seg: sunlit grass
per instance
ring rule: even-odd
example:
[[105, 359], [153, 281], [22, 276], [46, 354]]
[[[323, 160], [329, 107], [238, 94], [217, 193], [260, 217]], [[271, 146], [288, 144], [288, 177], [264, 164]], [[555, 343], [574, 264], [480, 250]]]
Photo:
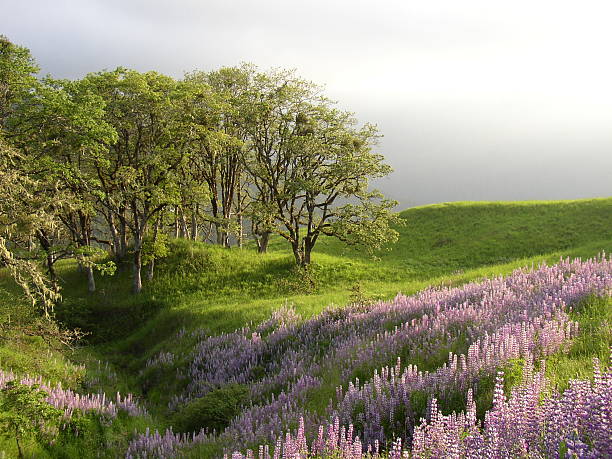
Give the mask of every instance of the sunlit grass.
[[[161, 350], [188, 351], [190, 343], [184, 339], [178, 346], [174, 337], [181, 328], [188, 330], [203, 329], [210, 333], [228, 332], [247, 324], [261, 322], [282, 305], [289, 304], [306, 320], [331, 305], [343, 306], [352, 300], [357, 290], [363, 299], [388, 300], [398, 293], [411, 294], [430, 286], [455, 286], [489, 277], [508, 274], [520, 267], [556, 262], [562, 257], [589, 257], [612, 250], [612, 198], [575, 201], [503, 203], [453, 203], [415, 208], [402, 213], [407, 225], [399, 228], [401, 240], [390, 250], [371, 255], [361, 250], [347, 248], [337, 241], [325, 238], [315, 247], [314, 262], [308, 275], [296, 270], [290, 250], [284, 240], [273, 238], [268, 254], [258, 255], [252, 246], [228, 249], [187, 241], [172, 241], [171, 256], [158, 262], [155, 279], [145, 285], [141, 296], [130, 295], [130, 266], [120, 268], [114, 276], [96, 277], [98, 289], [94, 294], [87, 293], [85, 277], [72, 262], [59, 263], [58, 269], [63, 289], [64, 302], [58, 307], [58, 316], [68, 327], [79, 327], [88, 332], [88, 345], [72, 353], [49, 352], [44, 343], [35, 339], [0, 343], [0, 366], [22, 372], [34, 372], [54, 381], [108, 392], [114, 390], [146, 395], [153, 419], [129, 421], [131, 433], [136, 425], [166, 427], [165, 406], [174, 385], [162, 383], [143, 388], [138, 374], [149, 357]], [[562, 390], [571, 378], [592, 376], [592, 358], [597, 357], [606, 363], [612, 334], [610, 330], [612, 304], [610, 300], [592, 299], [572, 312], [582, 328], [569, 353], [553, 355], [548, 361], [547, 376]], [[321, 413], [340, 382], [339, 374], [322, 374], [323, 385], [311, 394], [306, 407]], [[11, 313], [17, 310], [19, 290], [0, 271], [0, 299]], [[93, 438], [109, 437], [116, 445], [125, 444], [125, 434], [112, 428], [110, 432], [96, 431]], [[80, 440], [73, 444], [65, 444], [66, 457], [74, 457], [67, 452], [90, 446]], [[68, 360], [85, 365], [86, 376], [81, 375]], [[101, 369], [99, 359], [110, 364], [111, 372]]]

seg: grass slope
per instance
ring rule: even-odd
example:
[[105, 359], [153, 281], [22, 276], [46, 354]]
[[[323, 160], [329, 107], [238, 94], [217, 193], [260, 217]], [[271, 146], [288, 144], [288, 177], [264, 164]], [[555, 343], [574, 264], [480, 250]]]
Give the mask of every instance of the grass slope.
[[158, 263], [156, 277], [138, 298], [130, 295], [129, 270], [98, 279], [98, 292], [92, 296], [87, 293], [83, 275], [68, 264], [62, 268], [65, 301], [58, 313], [70, 326], [78, 326], [92, 333], [91, 340], [103, 356], [111, 355], [128, 370], [136, 369], [179, 328], [203, 328], [215, 333], [234, 330], [249, 322], [261, 322], [275, 309], [287, 302], [305, 317], [314, 315], [330, 304], [343, 305], [355, 297], [389, 299], [399, 292], [412, 293], [433, 284], [458, 284], [488, 276], [508, 273], [517, 267], [545, 262], [556, 262], [561, 256], [588, 257], [612, 249], [612, 198], [585, 200], [540, 202], [470, 202], [450, 203], [412, 208], [401, 213], [406, 225], [399, 228], [400, 240], [396, 245], [373, 258], [362, 251], [349, 248], [330, 238], [322, 239], [315, 249], [312, 275], [305, 276], [293, 268], [293, 258], [284, 241], [278, 238], [273, 240], [268, 254], [258, 255], [253, 248], [225, 249], [202, 243], [174, 241], [171, 256]]
[[[399, 228], [400, 240], [395, 246], [372, 257], [362, 251], [349, 248], [332, 239], [322, 239], [315, 249], [311, 273], [307, 275], [294, 269], [292, 256], [283, 240], [273, 239], [268, 255], [257, 255], [252, 247], [227, 249], [186, 241], [173, 241], [170, 256], [158, 263], [156, 276], [138, 297], [131, 296], [129, 269], [119, 270], [115, 276], [98, 278], [98, 293], [87, 294], [84, 276], [69, 262], [58, 267], [63, 285], [64, 302], [58, 309], [58, 316], [70, 326], [78, 326], [90, 332], [89, 345], [68, 357], [85, 365], [88, 381], [95, 380], [98, 390], [142, 393], [138, 373], [148, 358], [159, 350], [173, 347], [170, 338], [181, 327], [188, 329], [203, 328], [213, 333], [233, 330], [250, 322], [259, 322], [284, 303], [290, 303], [304, 317], [312, 316], [330, 304], [342, 305], [355, 298], [390, 298], [398, 292], [411, 293], [433, 284], [457, 285], [474, 279], [508, 273], [517, 267], [545, 262], [555, 262], [561, 257], [589, 257], [612, 249], [612, 198], [573, 201], [527, 202], [471, 202], [449, 203], [414, 208], [401, 212], [406, 224]], [[609, 322], [610, 303], [594, 302], [576, 316], [589, 326], [597, 344], [586, 334], [582, 344], [577, 343], [569, 355], [559, 356], [552, 370], [553, 379], [561, 385], [570, 378], [589, 373], [591, 356], [604, 356], [610, 343]], [[45, 346], [33, 339], [16, 343], [0, 344], [0, 366], [24, 372], [36, 372], [52, 379], [78, 383], [65, 376], [66, 357], [53, 355], [54, 364], [46, 364], [39, 351]], [[166, 398], [162, 393], [171, 389], [164, 384], [146, 390], [158, 426], [165, 425], [163, 407], [155, 404]], [[107, 381], [99, 368], [99, 359], [110, 361], [118, 374]], [[16, 289], [0, 272], [0, 293], [15, 297]], [[332, 392], [335, 382], [331, 377], [329, 387]]]
[[[71, 315], [91, 308], [95, 325], [108, 320], [107, 336], [96, 337], [108, 341], [127, 333], [129, 328], [141, 325], [154, 310], [162, 310], [160, 318], [148, 322], [147, 334], [175, 330], [179, 325], [203, 327], [215, 332], [232, 330], [250, 321], [260, 321], [285, 302], [292, 303], [305, 317], [315, 314], [328, 304], [345, 304], [358, 287], [362, 295], [389, 298], [399, 291], [410, 293], [433, 283], [459, 283], [485, 276], [506, 273], [518, 266], [544, 261], [555, 262], [562, 256], [590, 256], [612, 249], [612, 198], [572, 201], [488, 203], [452, 203], [412, 208], [401, 213], [406, 225], [399, 228], [400, 240], [396, 245], [372, 258], [360, 250], [351, 249], [330, 238], [323, 238], [315, 250], [311, 281], [293, 269], [293, 259], [283, 239], [274, 239], [268, 254], [258, 255], [250, 248], [229, 250], [200, 243], [177, 241], [173, 244], [171, 256], [159, 263], [156, 278], [139, 298], [129, 295], [129, 272], [99, 280], [99, 292], [92, 296], [86, 293], [82, 275], [69, 268], [62, 271], [66, 284], [64, 292]], [[118, 328], [115, 317], [127, 313], [129, 318]]]

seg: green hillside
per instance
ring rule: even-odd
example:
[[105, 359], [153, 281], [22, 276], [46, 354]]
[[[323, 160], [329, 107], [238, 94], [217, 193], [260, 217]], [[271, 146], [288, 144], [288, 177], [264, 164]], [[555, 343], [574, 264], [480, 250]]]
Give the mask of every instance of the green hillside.
[[[561, 250], [568, 250], [595, 242], [608, 243], [612, 237], [611, 215], [612, 207], [612, 198], [566, 201], [488, 202], [465, 202], [447, 203], [417, 207], [406, 210], [401, 213], [407, 225], [399, 230], [402, 237], [389, 253], [381, 255], [382, 261], [407, 268], [411, 275], [435, 276], [492, 264], [506, 263], [517, 259], [547, 254]], [[329, 244], [326, 253], [342, 253], [338, 245]]]
[[[360, 249], [348, 248], [337, 240], [323, 239], [315, 249], [313, 270], [308, 276], [295, 270], [291, 253], [283, 239], [273, 239], [268, 254], [258, 255], [252, 247], [227, 249], [206, 244], [180, 240], [173, 243], [170, 256], [158, 264], [156, 277], [139, 298], [129, 294], [129, 271], [100, 279], [98, 292], [92, 296], [86, 292], [82, 276], [69, 265], [64, 267], [65, 303], [59, 312], [68, 322], [93, 332], [92, 342], [114, 341], [142, 325], [147, 325], [128, 340], [130, 349], [141, 335], [153, 343], [159, 342], [160, 336], [182, 327], [202, 327], [213, 332], [230, 331], [252, 321], [257, 322], [266, 319], [270, 312], [285, 303], [290, 303], [304, 316], [312, 315], [330, 304], [343, 305], [353, 297], [390, 298], [399, 292], [410, 293], [434, 283], [460, 283], [481, 277], [510, 272], [514, 267], [536, 264], [543, 260], [554, 262], [563, 256], [586, 257], [612, 250], [612, 198], [586, 200], [539, 202], [470, 202], [450, 203], [412, 208], [401, 213], [406, 225], [398, 228], [400, 239], [396, 245], [373, 256]], [[127, 315], [130, 320], [117, 323], [115, 317]], [[146, 353], [151, 350], [145, 341], [142, 350]], [[154, 320], [146, 321], [159, 311]]]
[[[353, 297], [392, 298], [397, 292], [410, 293], [432, 284], [461, 283], [472, 279], [509, 272], [517, 266], [536, 264], [543, 260], [554, 262], [563, 256], [586, 257], [612, 250], [612, 198], [570, 201], [494, 202], [468, 202], [448, 203], [412, 208], [400, 213], [406, 224], [398, 228], [400, 238], [398, 243], [373, 257], [360, 249], [348, 248], [336, 240], [322, 239], [315, 249], [311, 273], [306, 276], [294, 269], [292, 255], [281, 238], [271, 241], [269, 253], [259, 256], [252, 247], [226, 249], [203, 243], [179, 240], [172, 242], [171, 256], [159, 262], [155, 279], [145, 286], [143, 294], [133, 297], [129, 292], [130, 269], [119, 270], [113, 277], [98, 278], [98, 291], [92, 295], [87, 293], [83, 276], [70, 263], [60, 266], [64, 300], [58, 309], [59, 317], [72, 326], [78, 326], [91, 333], [88, 341], [129, 348], [132, 352], [149, 354], [156, 343], [180, 327], [202, 327], [213, 332], [230, 331], [246, 323], [264, 320], [270, 312], [285, 303], [290, 303], [304, 316], [312, 315], [330, 304], [343, 305]], [[7, 287], [16, 294], [14, 287]]]
[[[361, 250], [348, 248], [336, 240], [322, 239], [315, 249], [312, 273], [306, 277], [293, 269], [293, 257], [282, 239], [273, 240], [268, 254], [257, 255], [252, 247], [225, 249], [207, 244], [184, 241], [173, 241], [171, 255], [158, 264], [156, 277], [139, 297], [129, 295], [129, 269], [110, 277], [100, 277], [98, 292], [92, 296], [86, 292], [82, 276], [69, 265], [63, 267], [65, 302], [60, 314], [73, 323], [77, 316], [83, 316], [83, 323], [76, 323], [87, 329], [86, 321], [91, 319], [92, 323], [108, 322], [109, 329], [102, 335], [92, 337], [96, 342], [113, 340], [140, 325], [158, 309], [163, 311], [161, 319], [148, 324], [164, 323], [169, 332], [177, 322], [218, 331], [230, 331], [250, 321], [264, 320], [273, 309], [287, 301], [304, 315], [311, 315], [329, 304], [345, 304], [358, 287], [363, 295], [379, 298], [390, 298], [400, 291], [407, 293], [417, 290], [431, 283], [456, 282], [509, 271], [515, 267], [544, 260], [555, 261], [562, 256], [589, 256], [612, 249], [612, 198], [574, 201], [489, 203], [475, 202], [450, 203], [412, 208], [401, 213], [406, 225], [398, 228], [400, 238], [397, 244], [373, 257]], [[134, 319], [117, 325], [113, 317], [124, 312]]]
[[[354, 300], [389, 299], [399, 292], [412, 293], [433, 284], [457, 285], [474, 279], [508, 273], [517, 267], [556, 261], [561, 257], [588, 257], [612, 250], [612, 198], [573, 201], [497, 202], [460, 202], [417, 207], [401, 212], [405, 225], [398, 228], [400, 238], [397, 244], [373, 257], [362, 250], [347, 248], [337, 241], [324, 238], [315, 249], [314, 263], [309, 273], [297, 271], [293, 265], [293, 257], [283, 240], [273, 239], [268, 254], [258, 255], [252, 247], [225, 249], [207, 244], [181, 240], [172, 241], [170, 255], [158, 263], [156, 275], [139, 296], [130, 295], [130, 269], [119, 269], [113, 277], [99, 277], [97, 293], [88, 295], [83, 272], [79, 273], [71, 262], [59, 266], [64, 300], [57, 308], [57, 317], [69, 327], [78, 327], [89, 333], [85, 346], [71, 354], [48, 350], [43, 357], [44, 343], [35, 339], [0, 344], [0, 367], [26, 373], [33, 373], [77, 387], [85, 381], [97, 390], [131, 392], [145, 396], [150, 405], [150, 425], [165, 426], [164, 411], [170, 386], [164, 381], [153, 387], [142, 388], [139, 373], [149, 358], [161, 349], [171, 349], [177, 330], [201, 328], [211, 333], [231, 331], [248, 323], [262, 321], [283, 304], [291, 304], [302, 317], [312, 316], [331, 304], [342, 305]], [[5, 307], [16, 309], [18, 291], [3, 273], [0, 281]], [[574, 367], [588, 372], [590, 357], [579, 363], [560, 359], [559, 366], [565, 373], [564, 379], [571, 377]], [[99, 360], [109, 362], [117, 373], [111, 380], [101, 377]], [[123, 433], [114, 432], [118, 444], [125, 440]], [[85, 366], [75, 369], [71, 361]], [[610, 303], [600, 303], [605, 309]], [[333, 391], [333, 380], [328, 387]]]

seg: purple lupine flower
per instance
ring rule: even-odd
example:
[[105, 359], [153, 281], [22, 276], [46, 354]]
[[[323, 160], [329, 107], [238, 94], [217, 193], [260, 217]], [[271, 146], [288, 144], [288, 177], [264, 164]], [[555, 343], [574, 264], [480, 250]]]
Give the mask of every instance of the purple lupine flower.
[[[601, 373], [594, 384], [573, 382], [566, 394], [551, 397], [542, 405], [543, 373], [525, 367], [525, 380], [507, 399], [498, 379], [494, 406], [486, 415], [485, 426], [477, 425], [473, 398], [478, 395], [478, 382], [483, 375], [492, 375], [509, 360], [523, 358], [527, 363], [567, 348], [569, 340], [579, 331], [567, 314], [573, 303], [592, 294], [609, 295], [612, 289], [612, 259], [564, 260], [550, 267], [543, 265], [535, 269], [518, 269], [509, 276], [470, 283], [458, 288], [431, 288], [410, 297], [399, 295], [392, 301], [327, 309], [316, 317], [301, 322], [294, 317], [287, 320], [274, 318], [257, 328], [247, 327], [228, 334], [209, 336], [202, 332], [191, 333], [199, 341], [190, 355], [177, 356], [180, 361], [189, 361], [188, 368], [178, 368], [178, 376], [189, 379], [185, 392], [173, 399], [172, 408], [231, 382], [249, 384], [252, 399], [257, 402], [248, 407], [215, 437], [204, 441], [220, 441], [231, 449], [251, 450], [253, 456], [282, 457], [310, 447], [309, 454], [323, 455], [346, 451], [350, 442], [351, 455], [355, 454], [355, 438], [347, 439], [350, 424], [354, 426], [349, 437], [355, 436], [364, 451], [379, 454], [379, 445], [392, 445], [399, 436], [405, 448], [412, 445], [413, 455], [434, 450], [451, 456], [482, 457], [504, 457], [509, 454], [555, 455], [562, 441], [576, 450], [583, 447], [579, 440], [598, 453], [608, 448], [600, 426], [610, 427], [608, 397]], [[324, 416], [305, 411], [303, 407], [309, 392], [321, 385], [321, 377], [333, 370], [346, 384], [338, 388]], [[440, 413], [434, 400], [452, 392], [468, 393], [466, 412], [447, 416]], [[431, 398], [429, 419], [419, 424], [411, 411], [410, 395], [421, 390]], [[438, 368], [420, 369], [413, 360], [425, 361], [437, 355], [441, 346], [456, 349]], [[372, 375], [363, 381], [351, 376], [357, 371]], [[571, 419], [561, 419], [574, 411], [579, 414]], [[298, 433], [292, 434], [290, 428], [299, 424]]]
[[64, 418], [65, 422], [69, 422], [76, 409], [85, 412], [94, 412], [106, 418], [111, 419], [117, 416], [118, 410], [123, 410], [132, 416], [139, 416], [146, 415], [146, 410], [138, 405], [131, 394], [124, 397], [117, 393], [114, 401], [107, 398], [105, 394], [80, 394], [69, 389], [63, 389], [61, 383], [54, 385], [44, 382], [41, 377], [34, 378], [27, 375], [23, 377], [19, 377], [11, 372], [6, 372], [0, 369], [0, 389], [4, 388], [6, 383], [13, 380], [29, 386], [38, 385], [39, 389], [47, 393], [46, 401], [54, 407], [64, 410]]

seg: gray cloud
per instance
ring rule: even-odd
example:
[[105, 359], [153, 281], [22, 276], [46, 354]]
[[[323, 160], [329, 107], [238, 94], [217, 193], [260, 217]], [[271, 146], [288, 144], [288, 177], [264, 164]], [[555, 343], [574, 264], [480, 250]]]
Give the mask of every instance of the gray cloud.
[[142, 70], [154, 69], [180, 78], [184, 71], [215, 68], [248, 60], [264, 68], [274, 66], [296, 68], [300, 75], [326, 85], [328, 94], [343, 107], [356, 112], [358, 119], [377, 123], [385, 136], [378, 147], [397, 172], [376, 184], [404, 206], [452, 200], [558, 199], [612, 195], [612, 62], [608, 58], [612, 32], [607, 23], [612, 9], [605, 1], [538, 1], [493, 2], [485, 0], [440, 0], [431, 2], [322, 0], [303, 2], [284, 0], [249, 1], [73, 0], [3, 0], [0, 16], [0, 32], [31, 49], [44, 72], [60, 77], [78, 78], [88, 72], [121, 65]]

